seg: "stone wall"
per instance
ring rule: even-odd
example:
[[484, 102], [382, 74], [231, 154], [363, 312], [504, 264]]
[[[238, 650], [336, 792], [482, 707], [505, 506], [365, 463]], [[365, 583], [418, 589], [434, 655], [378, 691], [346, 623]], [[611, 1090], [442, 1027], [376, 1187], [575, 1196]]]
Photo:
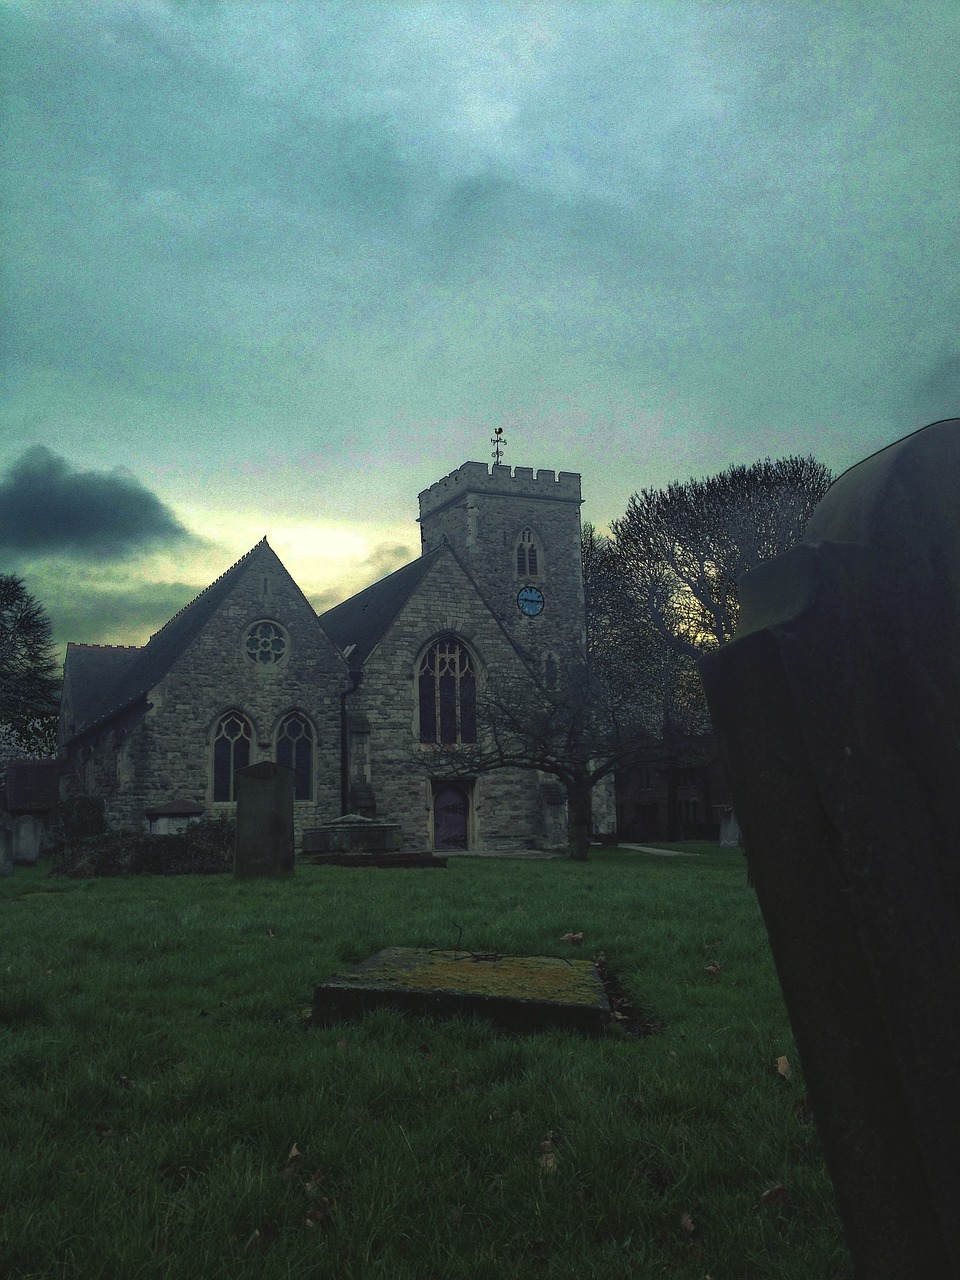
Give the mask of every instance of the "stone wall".
[[[443, 632], [453, 632], [465, 641], [476, 656], [487, 680], [496, 680], [498, 675], [523, 676], [525, 668], [455, 558], [448, 554], [437, 561], [419, 585], [365, 665], [363, 684], [350, 702], [355, 713], [362, 710], [369, 724], [369, 769], [378, 820], [401, 823], [405, 849], [432, 848], [432, 789], [429, 775], [416, 763], [415, 755], [431, 749], [418, 743], [418, 661], [429, 643]], [[477, 849], [539, 847], [545, 843], [546, 834], [536, 771], [502, 771], [484, 775], [474, 783], [470, 844]]]
[[[175, 798], [195, 801], [213, 813], [234, 813], [236, 804], [213, 802], [213, 736], [220, 717], [229, 710], [240, 710], [254, 726], [250, 763], [274, 758], [274, 736], [280, 720], [290, 711], [303, 712], [314, 728], [314, 799], [295, 803], [296, 832], [340, 814], [340, 690], [347, 685], [345, 662], [318, 626], [315, 613], [268, 545], [257, 547], [224, 602], [150, 693], [147, 705], [124, 723], [117, 719], [72, 747], [64, 791], [104, 797], [108, 821], [140, 828], [145, 825], [144, 809]], [[285, 630], [289, 643], [284, 660], [275, 666], [253, 664], [243, 649], [248, 626], [262, 619], [273, 621]]]
[[[420, 526], [424, 552], [449, 541], [474, 577], [489, 605], [515, 642], [541, 662], [551, 651], [561, 666], [575, 662], [583, 653], [586, 641], [584, 593], [580, 541], [581, 477], [574, 473], [540, 471], [524, 468], [468, 463], [420, 494]], [[538, 544], [538, 571], [535, 577], [517, 573], [516, 546], [521, 533], [527, 525], [534, 531]], [[517, 605], [517, 592], [529, 581], [544, 593], [544, 611], [537, 617], [524, 617]]]

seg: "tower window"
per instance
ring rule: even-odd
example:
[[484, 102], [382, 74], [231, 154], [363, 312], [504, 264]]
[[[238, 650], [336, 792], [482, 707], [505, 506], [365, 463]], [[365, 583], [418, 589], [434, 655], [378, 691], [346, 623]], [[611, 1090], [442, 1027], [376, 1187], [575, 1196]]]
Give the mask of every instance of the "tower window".
[[451, 745], [477, 742], [476, 689], [476, 673], [474, 661], [468, 650], [453, 636], [443, 636], [430, 647], [421, 661], [419, 669], [419, 741]]
[[293, 768], [295, 772], [294, 793], [295, 800], [310, 800], [312, 795], [313, 733], [311, 726], [304, 716], [298, 713], [292, 713], [283, 720], [278, 731], [276, 743], [276, 760], [278, 764]]
[[522, 531], [516, 548], [518, 577], [529, 578], [537, 577], [539, 572], [539, 565], [538, 548], [533, 531], [528, 527]]
[[236, 771], [249, 765], [252, 735], [249, 722], [239, 712], [231, 712], [221, 718], [215, 735], [213, 756], [214, 788], [214, 802], [235, 801], [237, 784]]

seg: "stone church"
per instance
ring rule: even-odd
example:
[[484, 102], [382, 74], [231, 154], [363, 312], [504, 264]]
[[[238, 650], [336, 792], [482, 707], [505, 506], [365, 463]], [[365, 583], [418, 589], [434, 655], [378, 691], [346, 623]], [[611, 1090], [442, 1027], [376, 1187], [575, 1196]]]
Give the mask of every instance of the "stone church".
[[405, 849], [500, 850], [555, 847], [565, 843], [565, 800], [556, 781], [532, 771], [497, 771], [473, 778], [430, 778], [415, 754], [476, 740], [476, 693], [479, 683], [535, 676], [549, 687], [585, 649], [585, 611], [580, 549], [581, 478], [578, 474], [467, 462], [419, 495], [422, 550], [419, 558], [318, 616], [267, 542], [262, 540], [140, 647], [68, 644], [61, 712], [62, 796], [102, 796], [111, 823], [158, 831], [173, 829], [189, 817], [234, 812], [237, 770], [270, 759], [294, 768], [296, 833], [351, 812], [400, 825]]

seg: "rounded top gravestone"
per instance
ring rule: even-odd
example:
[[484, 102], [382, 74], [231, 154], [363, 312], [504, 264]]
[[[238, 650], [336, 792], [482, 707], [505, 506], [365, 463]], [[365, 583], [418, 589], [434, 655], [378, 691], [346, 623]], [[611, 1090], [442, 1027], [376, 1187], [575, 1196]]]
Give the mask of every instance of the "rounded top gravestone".
[[800, 544], [743, 577], [740, 623], [730, 645], [701, 659], [700, 669], [756, 888], [857, 1271], [873, 1280], [945, 1280], [960, 1274], [960, 983], [960, 860], [956, 853], [956, 799], [960, 777], [960, 418], [931, 424], [863, 461], [839, 477], [814, 512]]

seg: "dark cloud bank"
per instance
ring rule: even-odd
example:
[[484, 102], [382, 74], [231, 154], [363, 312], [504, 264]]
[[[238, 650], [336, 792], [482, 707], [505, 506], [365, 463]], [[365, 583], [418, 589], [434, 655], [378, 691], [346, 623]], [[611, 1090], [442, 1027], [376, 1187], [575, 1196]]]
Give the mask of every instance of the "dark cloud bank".
[[67, 555], [86, 560], [120, 560], [139, 552], [173, 544], [195, 543], [199, 541], [154, 494], [132, 476], [120, 471], [81, 471], [44, 446], [34, 446], [13, 463], [0, 481], [0, 548], [23, 555]]

